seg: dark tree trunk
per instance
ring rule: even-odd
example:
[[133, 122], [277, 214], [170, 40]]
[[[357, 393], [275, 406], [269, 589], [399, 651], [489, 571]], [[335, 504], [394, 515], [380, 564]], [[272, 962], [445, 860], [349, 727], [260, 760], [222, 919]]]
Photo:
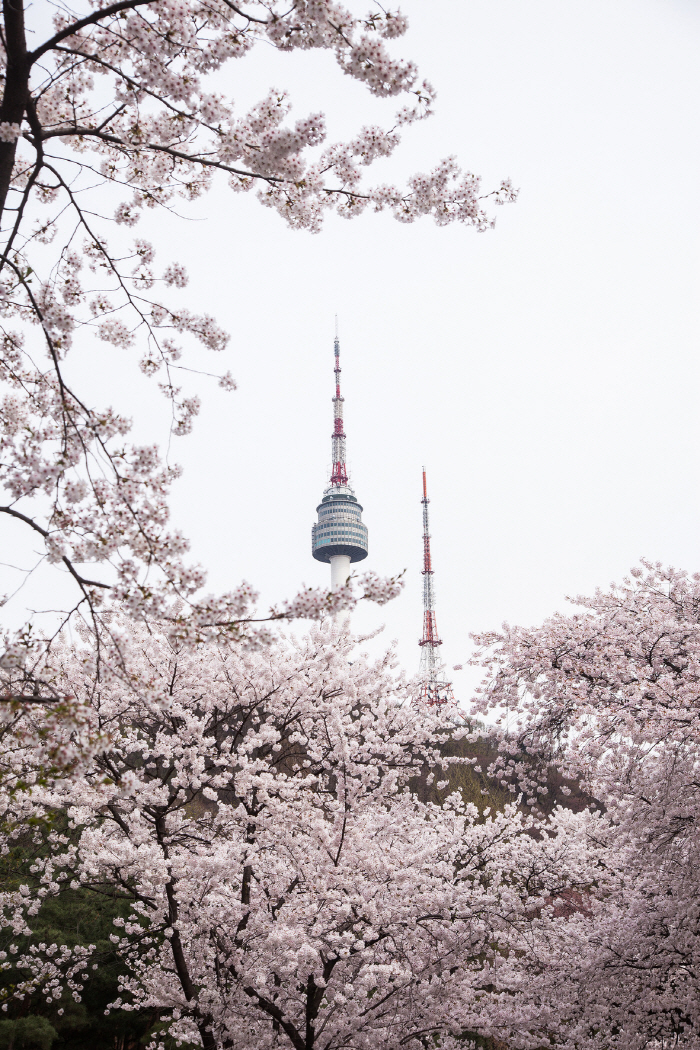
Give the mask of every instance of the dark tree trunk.
[[[30, 64], [27, 53], [25, 32], [23, 0], [3, 0], [3, 13], [5, 40], [7, 49], [7, 66], [3, 97], [0, 106], [0, 123], [21, 124], [27, 107]], [[0, 141], [0, 217], [4, 212], [15, 160], [17, 145], [16, 141], [10, 142]]]

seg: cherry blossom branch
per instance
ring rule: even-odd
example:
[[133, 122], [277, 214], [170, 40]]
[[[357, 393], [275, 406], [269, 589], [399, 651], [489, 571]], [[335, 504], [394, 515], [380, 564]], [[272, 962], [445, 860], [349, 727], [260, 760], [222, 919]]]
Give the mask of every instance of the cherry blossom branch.
[[[83, 590], [87, 587], [95, 587], [108, 589], [110, 585], [103, 582], [93, 580], [82, 576], [68, 558], [64, 556], [61, 559], [70, 573], [84, 592], [86, 597], [88, 597], [87, 591]], [[31, 518], [9, 506], [0, 506], [0, 513], [6, 514], [25, 523], [34, 531], [38, 533], [45, 539], [49, 538], [50, 533]]]
[[45, 54], [49, 52], [63, 40], [75, 35], [83, 29], [94, 25], [121, 12], [153, 4], [156, 0], [117, 0], [119, 1], [104, 8], [94, 10], [91, 14], [80, 19], [65, 27], [30, 53], [28, 58], [32, 64]]

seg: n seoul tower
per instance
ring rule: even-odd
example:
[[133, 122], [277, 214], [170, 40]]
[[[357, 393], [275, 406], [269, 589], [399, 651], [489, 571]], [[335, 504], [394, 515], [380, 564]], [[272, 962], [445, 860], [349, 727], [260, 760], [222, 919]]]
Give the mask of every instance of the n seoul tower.
[[344, 586], [350, 573], [350, 564], [365, 559], [368, 553], [368, 531], [361, 519], [362, 509], [348, 480], [346, 461], [346, 437], [343, 427], [343, 398], [340, 392], [339, 342], [336, 323], [336, 334], [334, 344], [335, 367], [334, 428], [332, 436], [332, 468], [330, 481], [317, 508], [318, 522], [312, 526], [312, 556], [319, 561], [331, 564], [331, 589]]
[[423, 634], [419, 644], [421, 648], [420, 669], [419, 674], [421, 685], [418, 700], [435, 706], [455, 702], [451, 683], [444, 678], [444, 670], [438, 654], [438, 647], [443, 643], [439, 637], [436, 622], [432, 564], [430, 542], [429, 521], [426, 472], [423, 467], [423, 497], [421, 501], [423, 509]]

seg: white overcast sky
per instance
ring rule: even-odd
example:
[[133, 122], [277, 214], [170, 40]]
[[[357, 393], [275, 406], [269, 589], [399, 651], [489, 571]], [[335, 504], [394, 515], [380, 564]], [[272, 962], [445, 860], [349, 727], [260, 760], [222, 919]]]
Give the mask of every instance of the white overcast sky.
[[[531, 624], [566, 606], [565, 597], [620, 579], [641, 555], [695, 571], [700, 568], [700, 447], [698, 337], [700, 122], [700, 4], [688, 0], [404, 0], [411, 27], [395, 50], [414, 59], [439, 91], [435, 118], [406, 132], [399, 154], [373, 181], [426, 169], [453, 153], [491, 189], [506, 175], [522, 190], [518, 204], [499, 209], [496, 230], [479, 236], [465, 227], [436, 228], [428, 219], [409, 227], [370, 213], [352, 222], [331, 218], [320, 235], [290, 232], [275, 214], [221, 187], [187, 213], [195, 222], [152, 221], [140, 231], [162, 241], [161, 261], [178, 256], [192, 274], [187, 303], [212, 313], [233, 333], [221, 370], [230, 368], [240, 385], [236, 394], [208, 393], [194, 436], [173, 443], [172, 456], [186, 467], [174, 499], [174, 519], [192, 538], [194, 555], [208, 567], [211, 589], [226, 589], [247, 578], [261, 590], [263, 605], [293, 595], [301, 584], [328, 584], [329, 569], [310, 558], [310, 530], [330, 464], [333, 316], [339, 313], [349, 462], [370, 538], [370, 556], [362, 565], [388, 575], [407, 568], [406, 592], [388, 607], [366, 609], [354, 619], [364, 629], [384, 622], [409, 673], [417, 669], [421, 613], [421, 466], [428, 467], [438, 619], [446, 664], [462, 663], [470, 651], [469, 633], [509, 622]], [[293, 92], [294, 116], [325, 109], [332, 139], [353, 133], [363, 122], [387, 120], [396, 104], [379, 102], [337, 71], [329, 54], [280, 56], [269, 50], [232, 65], [221, 88], [248, 105], [273, 84]], [[467, 700], [471, 674], [454, 675], [458, 696]]]

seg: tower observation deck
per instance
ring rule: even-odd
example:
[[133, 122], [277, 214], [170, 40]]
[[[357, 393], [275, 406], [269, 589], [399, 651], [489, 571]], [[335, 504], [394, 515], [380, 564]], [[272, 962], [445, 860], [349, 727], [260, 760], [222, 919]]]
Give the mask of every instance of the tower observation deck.
[[330, 481], [317, 508], [318, 520], [312, 527], [312, 555], [316, 560], [331, 564], [331, 587], [336, 588], [345, 584], [350, 571], [350, 564], [365, 559], [368, 553], [368, 531], [361, 518], [363, 508], [358, 502], [348, 478], [346, 463], [346, 437], [343, 427], [343, 398], [340, 392], [339, 340], [336, 332], [334, 344], [335, 367], [334, 428], [332, 436], [332, 468]]

